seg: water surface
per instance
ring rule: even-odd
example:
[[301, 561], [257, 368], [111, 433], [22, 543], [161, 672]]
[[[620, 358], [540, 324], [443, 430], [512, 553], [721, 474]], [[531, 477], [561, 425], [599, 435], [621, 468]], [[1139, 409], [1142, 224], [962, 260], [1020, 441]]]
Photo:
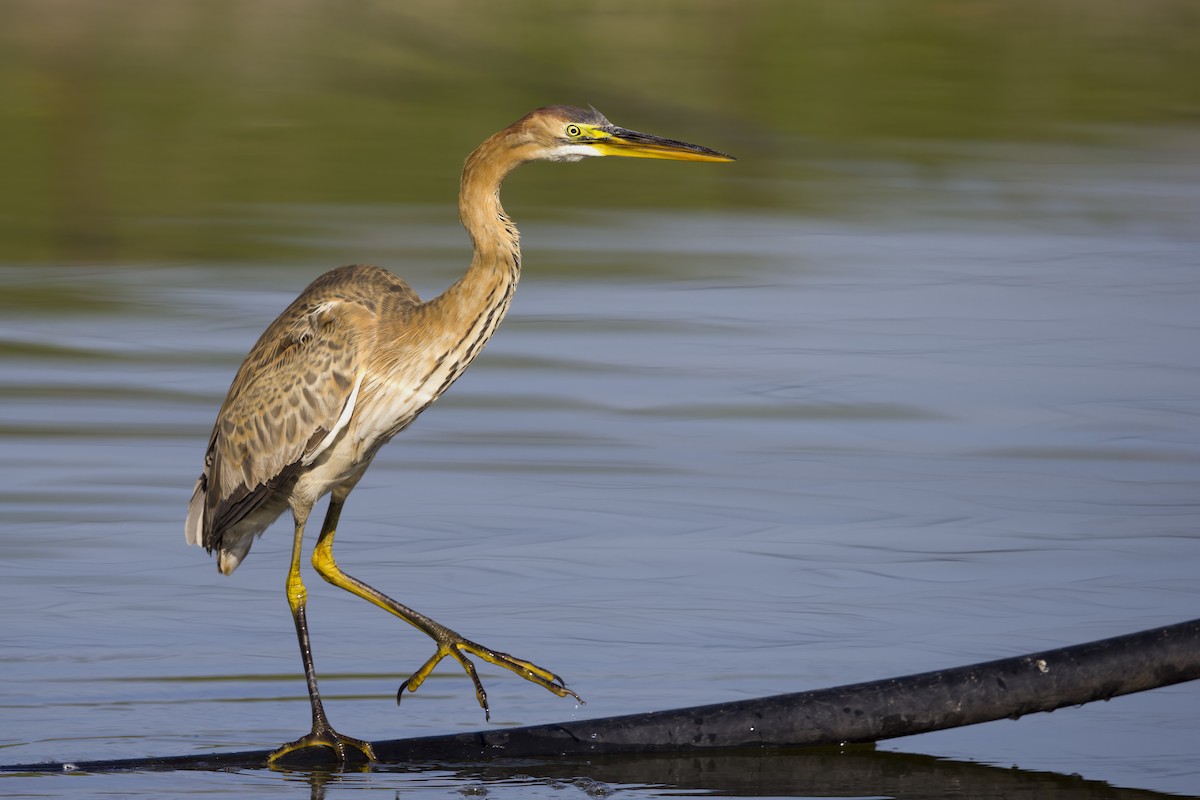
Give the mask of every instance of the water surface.
[[[804, 64], [764, 62], [763, 29], [740, 50], [708, 50], [738, 86], [761, 86], [763, 97], [673, 94], [683, 112], [614, 120], [737, 152], [736, 166], [606, 162], [534, 168], [513, 177], [505, 202], [524, 230], [526, 272], [507, 321], [475, 365], [419, 422], [383, 450], [342, 515], [338, 554], [345, 569], [473, 638], [555, 669], [588, 701], [582, 708], [499, 671], [483, 669], [496, 726], [534, 724], [793, 692], [1016, 655], [1191, 619], [1200, 605], [1200, 486], [1199, 164], [1195, 137], [1131, 102], [1107, 118], [1081, 100], [1049, 137], [1046, 116], [1008, 136], [1009, 116], [934, 117], [920, 104], [873, 139], [830, 96], [783, 115], [781, 86], [816, 87]], [[385, 114], [364, 130], [280, 110], [280, 72], [267, 70], [260, 124], [234, 136], [228, 84], [179, 99], [183, 123], [155, 104], [152, 124], [92, 104], [107, 155], [62, 166], [82, 194], [42, 176], [43, 194], [3, 194], [19, 229], [2, 245], [0, 345], [0, 762], [81, 760], [261, 748], [297, 737], [309, 720], [282, 583], [290, 540], [286, 523], [271, 529], [232, 578], [183, 541], [182, 522], [212, 421], [235, 368], [267, 322], [324, 268], [352, 261], [380, 262], [432, 297], [460, 273], [468, 258], [451, 201], [455, 166], [475, 140], [523, 112], [546, 87], [529, 78], [502, 116], [432, 100], [402, 127]], [[4, 777], [5, 795], [222, 793], [236, 797], [384, 789], [430, 796], [561, 797], [616, 789], [636, 797], [704, 790], [718, 796], [915, 794], [885, 776], [917, 773], [982, 795], [1064, 788], [1104, 797], [1108, 786], [1199, 795], [1200, 687], [1183, 685], [1076, 709], [882, 743], [882, 754], [844, 754], [827, 762], [716, 760], [709, 765], [581, 763], [335, 775], [234, 774]], [[419, 633], [308, 575], [317, 666], [334, 725], [371, 740], [478, 729], [485, 724], [463, 675], [446, 666], [397, 710], [394, 689], [432, 650]], [[428, 163], [398, 148], [389, 172], [380, 153], [443, 119], [447, 130]], [[1098, 45], [1117, 23], [1098, 14], [1074, 41], [1112, 75]], [[78, 80], [159, 93], [117, 62]], [[334, 105], [378, 102], [375, 92], [320, 94], [304, 95]], [[165, 115], [190, 134], [147, 150]], [[854, 89], [879, 71], [862, 62], [837, 79]], [[918, 99], [919, 63], [891, 80]], [[1156, 61], [1128, 71], [1130, 85], [1151, 85]], [[1068, 66], [1044, 84], [1074, 98]], [[689, 27], [672, 63], [691, 64]], [[31, 157], [10, 174], [26, 178], [44, 162]], [[928, 46], [939, 53], [958, 40], [944, 31]], [[1012, 89], [1021, 110], [1046, 100]], [[254, 139], [284, 117], [286, 134]], [[991, 73], [956, 77], [975, 90]], [[1095, 90], [1116, 105], [1120, 85]]]

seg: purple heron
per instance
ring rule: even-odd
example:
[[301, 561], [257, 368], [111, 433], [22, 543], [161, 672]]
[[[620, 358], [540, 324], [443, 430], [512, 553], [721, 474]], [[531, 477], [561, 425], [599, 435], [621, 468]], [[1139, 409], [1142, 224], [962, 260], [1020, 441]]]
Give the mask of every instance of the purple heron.
[[734, 160], [716, 150], [619, 128], [594, 109], [550, 106], [532, 112], [485, 140], [466, 160], [461, 179], [459, 212], [475, 251], [467, 272], [439, 296], [424, 303], [407, 283], [381, 268], [363, 265], [340, 266], [315, 279], [263, 333], [238, 370], [218, 414], [187, 515], [186, 539], [216, 553], [219, 572], [228, 576], [243, 561], [255, 539], [288, 508], [294, 518], [294, 537], [285, 589], [297, 633], [312, 710], [312, 732], [272, 752], [270, 762], [307, 747], [330, 747], [342, 762], [350, 749], [373, 761], [371, 744], [338, 734], [329, 723], [319, 695], [306, 620], [306, 592], [300, 573], [303, 531], [315, 503], [326, 494], [332, 495], [311, 560], [323, 579], [372, 603], [428, 634], [436, 643], [436, 652], [400, 686], [397, 697], [417, 689], [444, 657], [454, 658], [472, 680], [479, 705], [488, 713], [487, 696], [469, 656], [510, 670], [557, 695], [579, 698], [557, 675], [530, 662], [479, 645], [342, 571], [333, 556], [333, 542], [342, 506], [380, 448], [430, 406], [474, 360], [506, 315], [521, 269], [519, 234], [499, 202], [501, 183], [512, 169], [533, 161], [577, 161], [587, 157], [617, 156], [713, 162]]

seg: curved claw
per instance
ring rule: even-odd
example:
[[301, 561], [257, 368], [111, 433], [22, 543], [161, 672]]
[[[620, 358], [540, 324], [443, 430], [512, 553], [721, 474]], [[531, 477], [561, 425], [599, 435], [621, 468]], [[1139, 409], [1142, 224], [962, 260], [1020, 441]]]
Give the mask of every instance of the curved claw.
[[473, 683], [478, 703], [485, 713], [485, 719], [490, 720], [490, 712], [486, 693], [473, 663], [467, 658], [467, 654], [480, 658], [489, 663], [505, 668], [561, 697], [571, 696], [580, 704], [585, 703], [575, 692], [567, 688], [561, 677], [535, 664], [498, 651], [493, 651], [447, 630], [442, 637], [438, 637], [438, 651], [399, 686], [396, 700], [399, 705], [405, 691], [415, 692], [429, 675], [440, 661], [449, 656], [457, 660]]

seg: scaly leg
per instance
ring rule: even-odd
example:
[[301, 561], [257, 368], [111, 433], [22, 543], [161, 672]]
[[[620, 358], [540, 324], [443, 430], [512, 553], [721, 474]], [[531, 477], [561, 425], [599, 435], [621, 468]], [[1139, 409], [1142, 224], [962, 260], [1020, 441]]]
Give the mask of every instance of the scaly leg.
[[312, 558], [315, 569], [327, 581], [372, 603], [407, 622], [430, 636], [437, 644], [436, 653], [400, 686], [396, 697], [399, 704], [405, 689], [414, 693], [441, 660], [449, 656], [459, 662], [473, 683], [478, 703], [485, 712], [485, 718], [490, 719], [487, 696], [474, 666], [466, 655], [475, 656], [487, 662], [507, 669], [561, 697], [570, 696], [582, 703], [582, 699], [574, 692], [566, 688], [564, 681], [557, 675], [532, 663], [482, 646], [465, 638], [428, 617], [399, 603], [370, 586], [343, 572], [335, 561], [332, 550], [336, 525], [346, 496], [335, 491], [331, 498], [329, 510]]
[[[347, 761], [347, 747], [358, 750], [369, 762], [376, 759], [370, 743], [341, 735], [334, 730], [327, 719], [319, 694], [306, 619], [306, 590], [300, 577], [300, 557], [304, 527], [308, 513], [296, 513], [293, 551], [286, 585], [288, 600], [296, 628], [312, 710], [313, 727], [309, 734], [282, 746], [269, 755], [268, 764], [273, 765], [295, 752], [310, 747], [328, 747], [334, 751], [340, 764]], [[327, 515], [326, 526], [332, 525]], [[332, 516], [336, 523], [336, 513]]]

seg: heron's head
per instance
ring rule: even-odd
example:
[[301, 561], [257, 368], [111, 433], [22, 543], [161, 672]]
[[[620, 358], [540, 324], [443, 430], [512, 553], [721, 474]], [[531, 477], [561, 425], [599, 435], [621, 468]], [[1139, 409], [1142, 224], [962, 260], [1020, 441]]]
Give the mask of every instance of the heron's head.
[[509, 143], [523, 161], [576, 161], [587, 157], [616, 156], [692, 161], [717, 162], [734, 161], [733, 157], [705, 147], [621, 128], [612, 124], [599, 111], [558, 105], [534, 110], [504, 131]]

